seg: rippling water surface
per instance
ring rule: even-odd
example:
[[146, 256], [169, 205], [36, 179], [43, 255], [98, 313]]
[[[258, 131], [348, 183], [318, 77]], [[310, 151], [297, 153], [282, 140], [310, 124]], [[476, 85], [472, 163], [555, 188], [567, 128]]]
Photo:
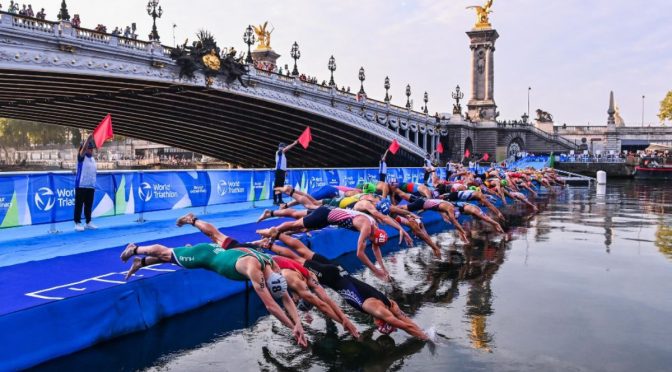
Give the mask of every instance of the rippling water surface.
[[344, 306], [364, 336], [358, 342], [314, 312], [304, 316], [304, 325], [312, 346], [304, 351], [291, 341], [289, 331], [267, 315], [255, 295], [242, 295], [167, 320], [146, 332], [130, 335], [42, 366], [50, 370], [79, 368], [121, 370], [149, 369], [162, 371], [223, 370], [356, 370], [369, 371], [404, 370], [494, 370], [499, 371], [538, 370], [669, 371], [672, 362], [672, 194], [669, 183], [611, 182], [605, 189], [570, 187], [554, 197], [543, 196], [537, 200], [542, 212], [530, 217], [520, 206], [505, 209], [510, 224], [507, 236], [475, 232], [473, 244], [467, 246], [457, 243], [453, 231], [435, 232], [445, 251], [455, 251], [452, 262], [433, 262], [428, 247], [418, 246], [388, 253], [385, 260], [395, 280], [392, 285], [384, 284], [362, 269], [354, 255], [339, 260], [349, 269], [396, 300], [407, 314], [424, 328], [435, 327], [438, 334], [435, 346], [412, 339], [400, 330], [387, 337], [375, 332], [370, 319]]

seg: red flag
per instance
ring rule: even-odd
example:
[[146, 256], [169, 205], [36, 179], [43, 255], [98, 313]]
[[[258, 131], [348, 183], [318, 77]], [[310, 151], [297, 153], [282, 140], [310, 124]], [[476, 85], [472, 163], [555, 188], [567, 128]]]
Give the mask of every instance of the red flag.
[[470, 153], [469, 149], [466, 149], [464, 155], [465, 158], [469, 158], [471, 154]]
[[393, 154], [396, 154], [400, 148], [400, 146], [396, 139], [394, 139], [392, 143], [391, 143], [389, 147], [389, 151]]
[[309, 144], [312, 140], [312, 137], [310, 127], [307, 127], [298, 139], [299, 143], [303, 146], [304, 150], [308, 148]]
[[441, 154], [445, 151], [444, 150], [443, 146], [441, 142], [439, 142], [437, 147], [436, 150], [439, 154]]
[[483, 157], [484, 162], [485, 161], [488, 161], [489, 159], [489, 154], [487, 153], [485, 153]]
[[112, 119], [109, 113], [99, 124], [93, 132], [93, 138], [97, 148], [99, 149], [103, 147], [104, 142], [113, 138]]

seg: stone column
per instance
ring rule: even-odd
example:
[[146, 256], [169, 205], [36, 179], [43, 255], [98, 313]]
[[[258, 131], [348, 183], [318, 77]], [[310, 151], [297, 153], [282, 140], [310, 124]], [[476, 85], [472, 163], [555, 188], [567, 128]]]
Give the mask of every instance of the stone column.
[[487, 63], [487, 69], [488, 73], [487, 78], [487, 92], [485, 100], [494, 101], [494, 53], [495, 49], [493, 45], [489, 47], [486, 47]]
[[475, 122], [494, 122], [496, 118], [497, 107], [494, 98], [494, 59], [495, 43], [499, 36], [496, 30], [489, 28], [484, 29], [475, 29], [466, 33], [470, 39], [470, 49], [473, 51], [472, 56], [472, 65], [471, 72], [472, 76], [471, 97], [468, 103], [468, 116]]

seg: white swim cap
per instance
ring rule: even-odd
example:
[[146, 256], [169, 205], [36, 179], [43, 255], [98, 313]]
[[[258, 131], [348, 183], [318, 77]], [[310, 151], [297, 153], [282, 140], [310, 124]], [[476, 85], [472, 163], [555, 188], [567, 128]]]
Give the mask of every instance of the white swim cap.
[[268, 278], [266, 282], [268, 289], [272, 295], [276, 299], [281, 299], [287, 291], [287, 283], [285, 278], [279, 273], [273, 272]]

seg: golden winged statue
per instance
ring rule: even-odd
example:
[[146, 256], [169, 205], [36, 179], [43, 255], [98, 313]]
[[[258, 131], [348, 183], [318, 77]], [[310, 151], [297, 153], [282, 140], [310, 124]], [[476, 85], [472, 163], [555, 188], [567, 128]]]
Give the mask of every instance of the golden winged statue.
[[263, 25], [257, 26], [253, 26], [255, 32], [257, 36], [258, 42], [257, 50], [268, 50], [272, 49], [270, 44], [271, 38], [271, 34], [273, 30], [267, 31], [268, 21], [266, 21]]
[[476, 9], [477, 21], [475, 25], [475, 29], [484, 29], [491, 28], [491, 24], [489, 23], [489, 19], [488, 15], [492, 12], [491, 7], [492, 9], [493, 0], [488, 0], [484, 6], [470, 6], [465, 9]]

